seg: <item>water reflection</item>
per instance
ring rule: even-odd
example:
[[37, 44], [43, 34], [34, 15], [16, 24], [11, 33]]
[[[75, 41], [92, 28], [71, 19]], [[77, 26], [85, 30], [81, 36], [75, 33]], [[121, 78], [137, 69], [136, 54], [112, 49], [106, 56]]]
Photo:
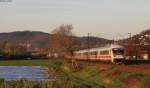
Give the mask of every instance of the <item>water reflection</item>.
[[4, 78], [6, 80], [15, 80], [24, 79], [36, 81], [47, 80], [49, 80], [53, 78], [49, 75], [48, 70], [48, 68], [47, 67], [37, 66], [0, 66], [0, 78]]

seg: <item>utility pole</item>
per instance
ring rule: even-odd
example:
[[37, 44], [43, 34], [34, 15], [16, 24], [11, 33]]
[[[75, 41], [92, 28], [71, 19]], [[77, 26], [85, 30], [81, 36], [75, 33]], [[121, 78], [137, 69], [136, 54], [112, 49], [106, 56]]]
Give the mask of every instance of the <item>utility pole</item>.
[[133, 55], [132, 52], [132, 47], [133, 49], [132, 42], [132, 36], [131, 32], [127, 34], [129, 35], [129, 39], [127, 43], [128, 43], [129, 54], [130, 58], [131, 59]]
[[132, 33], [131, 32], [127, 34], [129, 34], [130, 42], [132, 39]]
[[90, 59], [90, 55], [89, 57], [90, 53], [90, 33], [88, 33], [88, 45], [87, 49], [88, 47], [87, 59]]

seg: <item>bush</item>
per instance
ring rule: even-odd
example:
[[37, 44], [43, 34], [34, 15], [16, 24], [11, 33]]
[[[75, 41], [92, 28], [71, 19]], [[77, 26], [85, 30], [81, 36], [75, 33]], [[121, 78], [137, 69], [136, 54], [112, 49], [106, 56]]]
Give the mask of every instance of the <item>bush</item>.
[[57, 71], [61, 71], [62, 70], [65, 63], [63, 60], [54, 60], [50, 63], [50, 67], [54, 70]]

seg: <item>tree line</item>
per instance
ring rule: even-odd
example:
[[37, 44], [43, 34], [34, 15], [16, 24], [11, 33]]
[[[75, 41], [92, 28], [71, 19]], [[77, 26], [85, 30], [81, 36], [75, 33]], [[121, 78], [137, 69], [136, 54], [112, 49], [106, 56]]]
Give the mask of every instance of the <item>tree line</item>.
[[14, 59], [18, 59], [23, 58], [21, 59], [25, 58], [29, 58], [27, 57], [31, 56], [31, 53], [27, 51], [27, 48], [25, 47], [17, 45], [19, 46], [15, 46], [11, 43], [7, 41], [5, 41], [2, 47], [0, 54], [1, 54], [1, 58], [4, 59], [11, 59], [9, 58]]

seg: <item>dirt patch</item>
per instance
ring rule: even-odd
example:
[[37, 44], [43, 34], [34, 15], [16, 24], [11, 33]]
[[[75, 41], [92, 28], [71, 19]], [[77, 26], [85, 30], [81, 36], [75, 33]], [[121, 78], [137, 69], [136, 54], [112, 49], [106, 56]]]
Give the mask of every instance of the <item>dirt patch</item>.
[[108, 78], [105, 78], [105, 80], [104, 78], [102, 82], [105, 84], [111, 84], [112, 82], [112, 80]]
[[124, 85], [125, 83], [125, 88], [142, 88], [142, 79], [140, 75], [131, 75], [129, 76], [123, 80]]
[[114, 70], [116, 71], [113, 71], [111, 75], [112, 77], [113, 78], [114, 78], [120, 75], [122, 72], [118, 70]]
[[[113, 67], [120, 71], [134, 73], [148, 75], [150, 75], [150, 64], [140, 64], [134, 65], [136, 64], [132, 65], [126, 65], [122, 64], [118, 65], [114, 64], [110, 64], [106, 63], [107, 64], [103, 63], [90, 63], [92, 64], [87, 64], [89, 65], [96, 66], [97, 67], [97, 71], [100, 72], [106, 71], [107, 70]], [[81, 62], [85, 64], [87, 63], [85, 62]]]
[[150, 64], [144, 64], [140, 65], [120, 65], [116, 66], [117, 69], [121, 71], [129, 72], [134, 73], [148, 75], [150, 75]]
[[143, 80], [142, 85], [143, 83], [142, 88], [150, 88], [150, 78]]

